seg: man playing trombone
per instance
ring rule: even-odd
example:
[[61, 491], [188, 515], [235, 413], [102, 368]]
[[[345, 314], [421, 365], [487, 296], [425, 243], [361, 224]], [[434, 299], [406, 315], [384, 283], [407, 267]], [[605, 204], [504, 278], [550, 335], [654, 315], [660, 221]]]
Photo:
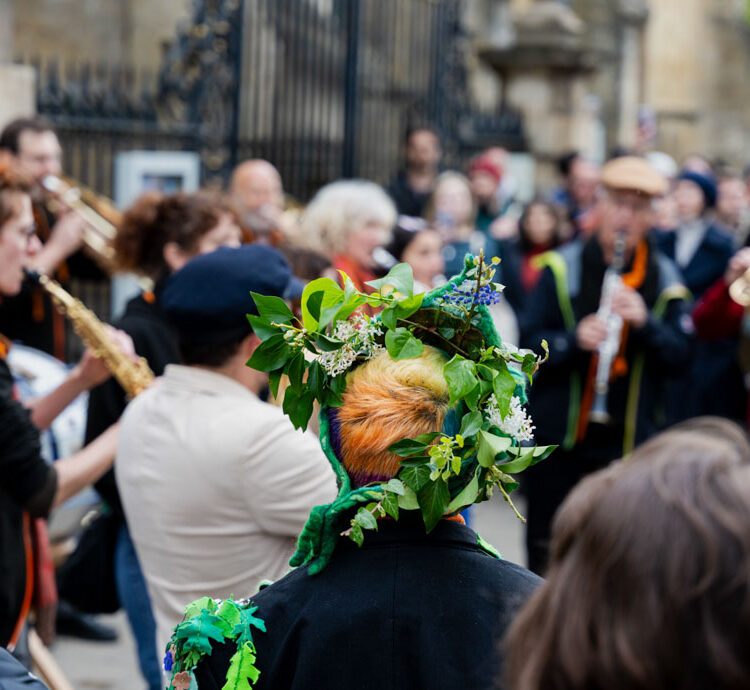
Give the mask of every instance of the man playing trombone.
[[[21, 118], [9, 123], [0, 134], [0, 156], [33, 181], [34, 216], [38, 235], [43, 244], [33, 261], [32, 268], [48, 275], [54, 275], [64, 283], [73, 269], [76, 274], [101, 277], [101, 273], [88, 258], [77, 255], [82, 246], [86, 222], [80, 215], [70, 212], [63, 212], [55, 216], [47, 210], [42, 201], [46, 193], [41, 181], [48, 177], [61, 175], [62, 150], [57, 136], [50, 126], [38, 119]], [[66, 360], [64, 320], [40, 288], [26, 284], [19, 296], [3, 298], [0, 304], [0, 329], [9, 338], [49, 353], [61, 360]], [[75, 254], [74, 267], [67, 263]]]
[[597, 210], [600, 225], [590, 238], [578, 240], [540, 258], [545, 270], [521, 320], [521, 346], [533, 347], [543, 339], [549, 343], [550, 357], [529, 393], [538, 444], [561, 444], [551, 460], [527, 472], [528, 506], [527, 544], [530, 568], [540, 573], [545, 568], [547, 540], [552, 516], [568, 492], [583, 476], [626, 454], [658, 428], [658, 409], [663, 379], [681, 373], [690, 358], [690, 324], [686, 302], [688, 294], [673, 263], [657, 251], [649, 233], [652, 226], [652, 200], [666, 192], [668, 183], [642, 158], [623, 157], [612, 160], [602, 170], [602, 187]]

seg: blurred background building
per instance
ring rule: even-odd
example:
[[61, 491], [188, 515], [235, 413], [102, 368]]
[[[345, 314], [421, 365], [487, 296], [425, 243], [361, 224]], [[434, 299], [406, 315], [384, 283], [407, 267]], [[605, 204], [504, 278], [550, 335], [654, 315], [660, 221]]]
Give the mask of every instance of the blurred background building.
[[458, 164], [480, 148], [496, 144], [534, 159], [537, 185], [545, 186], [553, 178], [555, 157], [574, 148], [600, 160], [616, 147], [664, 150], [679, 159], [697, 150], [742, 167], [750, 160], [750, 111], [743, 106], [750, 98], [750, 27], [746, 0], [191, 0], [123, 0], [117, 4], [89, 0], [0, 0], [0, 84], [2, 121], [35, 108], [58, 128], [65, 150], [67, 172], [108, 195], [112, 193], [115, 153], [131, 149], [198, 150], [204, 181], [222, 182], [237, 159], [262, 156], [278, 164], [290, 192], [304, 201], [321, 185], [344, 174], [386, 181], [398, 166], [404, 132], [409, 125], [432, 123], [443, 132], [448, 165]]

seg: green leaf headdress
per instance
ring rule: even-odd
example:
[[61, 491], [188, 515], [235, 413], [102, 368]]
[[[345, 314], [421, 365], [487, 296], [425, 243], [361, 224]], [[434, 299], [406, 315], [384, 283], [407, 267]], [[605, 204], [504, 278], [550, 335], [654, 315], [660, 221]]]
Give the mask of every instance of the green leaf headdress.
[[[408, 264], [398, 264], [383, 278], [367, 283], [376, 292], [362, 293], [343, 272], [343, 289], [326, 277], [308, 283], [301, 298], [302, 319], [297, 319], [280, 298], [252, 294], [259, 314], [247, 316], [253, 329], [262, 341], [247, 364], [269, 374], [271, 391], [276, 397], [282, 373], [289, 377], [289, 385], [284, 394], [283, 409], [297, 428], [306, 428], [316, 400], [321, 404], [319, 441], [336, 474], [340, 493], [331, 504], [315, 507], [299, 539], [292, 566], [309, 565], [310, 575], [320, 571], [329, 560], [340, 536], [347, 536], [361, 546], [365, 530], [377, 528], [377, 518], [387, 515], [397, 520], [401, 510], [420, 511], [428, 533], [444, 515], [451, 515], [476, 502], [489, 499], [496, 487], [516, 512], [509, 495], [518, 485], [513, 476], [546, 457], [555, 448], [528, 446], [533, 426], [522, 406], [526, 403], [525, 387], [542, 361], [535, 355], [502, 343], [487, 307], [499, 301], [502, 287], [493, 281], [497, 258], [487, 263], [481, 253], [478, 257], [466, 256], [463, 272], [432, 292], [414, 295], [412, 272]], [[441, 430], [397, 441], [388, 450], [402, 459], [396, 478], [355, 488], [334, 447], [331, 410], [341, 405], [348, 372], [385, 350], [396, 361], [420, 356], [427, 344], [449, 357], [442, 370], [450, 396], [450, 408]], [[369, 318], [363, 313], [364, 305], [381, 309], [379, 316]]]

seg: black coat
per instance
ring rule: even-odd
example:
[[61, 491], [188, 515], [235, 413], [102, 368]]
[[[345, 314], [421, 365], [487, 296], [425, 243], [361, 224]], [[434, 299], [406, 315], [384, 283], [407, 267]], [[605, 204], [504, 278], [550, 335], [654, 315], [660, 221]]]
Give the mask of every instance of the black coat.
[[[699, 299], [703, 294], [718, 278], [722, 276], [734, 251], [732, 238], [727, 234], [713, 225], [709, 225], [701, 242], [691, 260], [681, 271], [684, 283], [691, 292], [695, 300]], [[659, 250], [674, 262], [675, 258], [676, 232], [653, 230], [653, 236]]]
[[[540, 369], [529, 392], [530, 412], [536, 426], [535, 438], [539, 444], [560, 444], [570, 435], [569, 416], [572, 400], [581, 400], [573, 394], [572, 383], [574, 374], [582, 387], [588, 375], [592, 354], [577, 347], [575, 327], [584, 316], [595, 311], [600, 296], [582, 293], [582, 284], [586, 277], [582, 262], [582, 244], [578, 240], [556, 251], [568, 266], [568, 284], [566, 290], [570, 298], [575, 325], [567, 324], [561, 309], [560, 286], [550, 268], [545, 269], [534, 291], [528, 299], [521, 321], [520, 346], [537, 350], [543, 339], [549, 344], [549, 359]], [[635, 442], [640, 443], [654, 433], [660, 425], [657, 412], [662, 400], [665, 379], [681, 375], [689, 362], [692, 343], [686, 328], [687, 305], [683, 299], [670, 299], [660, 317], [651, 313], [644, 327], [639, 331], [630, 328], [625, 355], [628, 365], [628, 374], [611, 382], [608, 402], [614, 425], [608, 437], [617, 456], [622, 451], [627, 402], [631, 391], [631, 375], [635, 374], [635, 357], [644, 356], [644, 367], [638, 388]], [[649, 310], [653, 310], [658, 298], [679, 283], [677, 270], [672, 261], [654, 252], [657, 290], [649, 295], [643, 295]]]
[[[693, 361], [686, 369], [683, 378], [668, 385], [667, 397], [666, 421], [671, 424], [698, 415], [717, 415], [735, 419], [742, 422], [746, 417], [747, 396], [737, 358], [739, 336], [710, 342], [701, 341], [698, 337], [693, 353]], [[710, 225], [692, 259], [681, 271], [685, 284], [696, 300], [723, 275], [734, 250], [732, 237], [714, 225]], [[658, 247], [670, 258], [674, 258], [675, 248], [675, 232], [655, 231]]]
[[[517, 610], [542, 580], [522, 567], [490, 556], [477, 546], [477, 534], [456, 522], [442, 521], [430, 535], [425, 535], [423, 525], [403, 514], [400, 522], [380, 521], [379, 533], [367, 533], [362, 549], [342, 538], [330, 563], [321, 573], [310, 577], [304, 567], [296, 570], [251, 598], [258, 609], [255, 615], [266, 621], [267, 633], [253, 631], [260, 677], [255, 690], [298, 690], [316, 688], [351, 690], [486, 689], [503, 686], [500, 642]], [[202, 660], [195, 672], [200, 690], [221, 689], [235, 644], [214, 645], [213, 653]]]

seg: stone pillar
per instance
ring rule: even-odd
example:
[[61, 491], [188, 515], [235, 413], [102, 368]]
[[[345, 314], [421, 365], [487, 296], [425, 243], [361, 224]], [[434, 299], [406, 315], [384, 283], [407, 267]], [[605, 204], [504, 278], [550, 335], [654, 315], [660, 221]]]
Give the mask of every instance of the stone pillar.
[[642, 43], [643, 29], [648, 17], [648, 7], [644, 0], [620, 0], [617, 13], [621, 21], [622, 30], [620, 52], [620, 64], [618, 86], [618, 132], [617, 141], [621, 146], [632, 147], [637, 144], [638, 109], [643, 99], [642, 70]]
[[35, 91], [35, 71], [31, 66], [16, 65], [12, 63], [13, 57], [12, 53], [14, 25], [13, 18], [13, 0], [0, 0], [0, 130], [12, 119], [23, 116], [31, 116], [36, 112]]

